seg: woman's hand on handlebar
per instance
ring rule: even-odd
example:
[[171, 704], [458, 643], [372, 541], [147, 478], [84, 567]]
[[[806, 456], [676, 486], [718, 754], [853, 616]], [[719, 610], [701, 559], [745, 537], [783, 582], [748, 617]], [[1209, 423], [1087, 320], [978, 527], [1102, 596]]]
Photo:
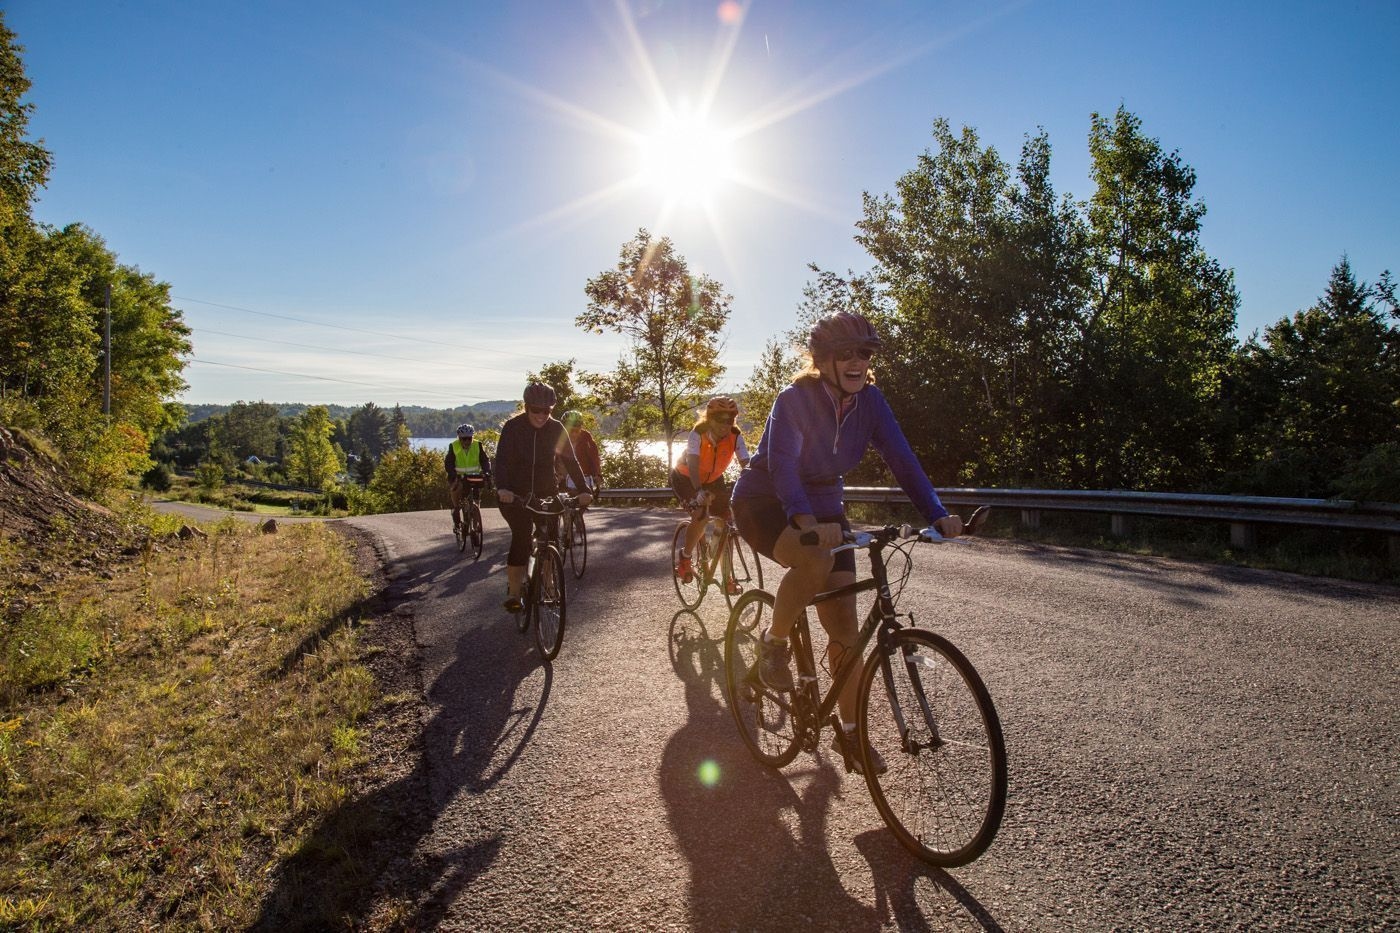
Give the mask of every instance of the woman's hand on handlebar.
[[794, 522], [800, 535], [799, 542], [806, 546], [816, 546], [829, 550], [842, 544], [844, 531], [840, 523], [817, 523], [813, 516], [803, 515], [794, 517]]
[[577, 504], [577, 508], [581, 509], [585, 509], [590, 505], [593, 500], [593, 495], [585, 491], [578, 494], [576, 498]]
[[497, 494], [499, 502], [503, 504], [512, 504], [517, 498], [515, 494], [509, 490], [500, 489]]
[[933, 522], [933, 526], [944, 538], [952, 538], [960, 536], [963, 532], [963, 522], [960, 516], [952, 513]]

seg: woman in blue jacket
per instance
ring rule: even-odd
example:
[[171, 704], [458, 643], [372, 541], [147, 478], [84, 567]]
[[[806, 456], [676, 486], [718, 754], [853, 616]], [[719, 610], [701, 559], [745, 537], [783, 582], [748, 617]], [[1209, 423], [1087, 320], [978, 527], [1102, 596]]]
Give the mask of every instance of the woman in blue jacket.
[[[830, 552], [850, 527], [844, 513], [843, 476], [860, 462], [869, 447], [875, 446], [921, 514], [947, 538], [962, 533], [962, 521], [944, 508], [874, 380], [869, 361], [882, 342], [871, 323], [860, 314], [842, 311], [820, 319], [810, 331], [808, 368], [776, 397], [756, 453], [733, 491], [733, 515], [739, 532], [757, 551], [789, 568], [776, 591], [772, 625], [759, 640], [759, 674], [772, 690], [794, 690], [787, 637], [798, 616], [816, 593], [856, 582], [854, 554], [847, 550], [834, 557]], [[816, 612], [829, 637], [831, 670], [835, 671], [858, 637], [856, 602], [854, 595], [821, 603]], [[858, 677], [849, 678], [838, 701], [844, 729], [834, 737], [833, 745], [858, 769], [860, 759], [853, 746]], [[817, 544], [803, 544], [800, 540], [806, 532], [816, 532]]]

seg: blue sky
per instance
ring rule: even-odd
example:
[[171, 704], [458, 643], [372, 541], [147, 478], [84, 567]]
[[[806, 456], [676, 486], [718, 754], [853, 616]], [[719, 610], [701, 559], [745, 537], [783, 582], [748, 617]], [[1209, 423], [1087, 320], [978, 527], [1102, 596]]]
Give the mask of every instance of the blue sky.
[[[1089, 115], [1125, 106], [1197, 172], [1196, 194], [1208, 207], [1202, 243], [1237, 278], [1241, 336], [1313, 303], [1343, 252], [1363, 280], [1400, 267], [1398, 2], [1367, 2], [858, 2], [621, 0], [614, 2], [270, 2], [6, 0], [4, 17], [22, 45], [35, 111], [29, 128], [54, 154], [54, 170], [35, 212], [44, 223], [86, 222], [126, 261], [168, 282], [194, 332], [195, 358], [187, 370], [187, 402], [258, 400], [447, 406], [518, 395], [526, 370], [573, 356], [584, 370], [610, 369], [623, 344], [575, 329], [586, 280], [615, 265], [620, 246], [642, 227], [670, 236], [693, 270], [717, 277], [734, 297], [724, 356], [728, 384], [742, 382], [766, 340], [792, 327], [810, 262], [839, 271], [871, 266], [853, 237], [863, 192], [886, 193], [929, 145], [934, 118], [971, 126], [1013, 164], [1025, 134], [1047, 130], [1057, 191], [1087, 199]], [[705, 197], [677, 198], [678, 178], [644, 179], [640, 140], [654, 138], [662, 110], [692, 114], [708, 100], [711, 129], [742, 132], [726, 155], [734, 178], [715, 180]]]

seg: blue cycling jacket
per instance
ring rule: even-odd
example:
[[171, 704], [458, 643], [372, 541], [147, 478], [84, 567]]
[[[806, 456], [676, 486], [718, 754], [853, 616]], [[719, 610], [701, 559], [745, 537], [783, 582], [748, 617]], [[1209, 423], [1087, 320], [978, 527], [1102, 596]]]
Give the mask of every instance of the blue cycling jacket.
[[790, 518], [803, 513], [825, 518], [843, 513], [844, 474], [856, 467], [872, 444], [893, 471], [898, 483], [929, 523], [949, 514], [914, 454], [883, 394], [873, 385], [868, 385], [855, 395], [855, 405], [838, 421], [838, 405], [818, 378], [802, 378], [782, 391], [776, 398], [756, 452], [734, 489], [733, 498], [777, 497]]

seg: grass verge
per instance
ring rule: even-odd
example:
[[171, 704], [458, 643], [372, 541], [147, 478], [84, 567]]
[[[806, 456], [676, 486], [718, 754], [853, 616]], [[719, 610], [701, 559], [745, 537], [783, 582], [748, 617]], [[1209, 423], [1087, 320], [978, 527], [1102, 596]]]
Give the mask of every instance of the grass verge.
[[357, 725], [377, 700], [374, 679], [359, 661], [356, 625], [369, 591], [347, 540], [319, 522], [288, 527], [266, 536], [249, 524], [228, 520], [209, 527], [207, 539], [149, 545], [135, 560], [57, 579], [34, 565], [5, 560], [17, 568], [0, 586], [0, 813], [0, 929], [244, 928], [254, 919], [279, 861], [296, 851], [319, 817], [346, 799], [345, 775], [363, 756]]

